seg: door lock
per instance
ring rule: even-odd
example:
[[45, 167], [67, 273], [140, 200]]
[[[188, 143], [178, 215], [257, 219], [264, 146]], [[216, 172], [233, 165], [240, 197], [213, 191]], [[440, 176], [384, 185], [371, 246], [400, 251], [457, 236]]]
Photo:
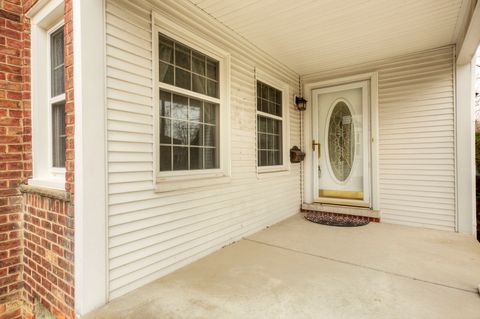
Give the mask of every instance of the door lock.
[[315, 151], [315, 146], [318, 146], [318, 150], [320, 153], [320, 145], [322, 145], [314, 140], [312, 140], [312, 151]]

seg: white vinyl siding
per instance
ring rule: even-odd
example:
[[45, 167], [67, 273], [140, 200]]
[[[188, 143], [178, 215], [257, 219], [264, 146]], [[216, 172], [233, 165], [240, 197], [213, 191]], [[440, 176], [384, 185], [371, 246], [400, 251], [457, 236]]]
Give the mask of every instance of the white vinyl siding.
[[378, 71], [379, 139], [379, 198], [382, 222], [386, 222], [452, 231], [455, 231], [455, 130], [453, 48], [449, 46], [399, 58], [380, 61], [373, 63], [325, 72], [320, 75], [303, 76], [304, 83], [313, 82], [367, 72]]
[[[151, 4], [146, 1], [108, 0], [106, 4], [107, 123], [108, 171], [108, 270], [109, 299], [115, 298], [147, 283], [230, 243], [299, 211], [300, 203], [300, 164], [293, 165], [285, 174], [264, 178], [258, 178], [256, 167], [256, 122], [255, 67], [259, 67], [290, 85], [288, 102], [298, 93], [298, 75], [277, 62], [212, 20], [193, 5], [176, 1], [154, 1], [155, 11], [167, 15], [198, 35], [231, 54], [230, 120], [231, 162], [231, 177], [228, 183], [159, 193], [155, 191], [154, 172], [155, 168], [154, 107], [153, 92]], [[290, 102], [288, 106], [289, 126], [289, 146], [300, 145], [300, 116]]]

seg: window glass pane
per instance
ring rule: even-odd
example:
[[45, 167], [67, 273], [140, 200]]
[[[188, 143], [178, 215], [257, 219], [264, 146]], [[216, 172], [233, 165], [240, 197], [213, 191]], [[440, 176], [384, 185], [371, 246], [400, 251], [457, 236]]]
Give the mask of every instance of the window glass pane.
[[203, 122], [203, 102], [199, 100], [191, 99], [190, 100], [190, 108], [189, 119], [192, 121], [199, 122]]
[[[282, 153], [282, 120], [272, 118], [258, 115], [257, 118], [257, 126], [258, 136], [257, 140], [258, 158], [258, 166], [265, 166], [282, 165], [283, 160]], [[282, 92], [270, 86], [259, 81], [257, 81], [257, 110], [266, 113], [281, 117], [282, 115]]]
[[259, 162], [259, 166], [268, 166], [267, 157], [267, 153], [269, 152], [265, 151], [260, 151], [259, 154], [260, 154], [259, 158], [260, 158]]
[[190, 145], [194, 145], [199, 146], [203, 145], [203, 125], [201, 124], [194, 123], [190, 123]]
[[257, 137], [258, 159], [258, 166], [265, 166], [282, 165], [282, 121], [280, 120], [265, 117], [259, 115], [257, 118], [258, 127], [257, 129], [258, 133]]
[[219, 96], [219, 62], [178, 42], [163, 35], [159, 34], [159, 81], [202, 94], [218, 98]]
[[173, 170], [187, 170], [188, 168], [188, 147], [178, 147], [174, 146], [173, 149]]
[[271, 151], [268, 152], [268, 157], [267, 162], [268, 160], [268, 165], [276, 165], [275, 162], [275, 152]]
[[54, 97], [61, 94], [65, 93], [64, 68], [64, 31], [62, 27], [50, 35], [50, 50], [51, 72], [51, 96]]
[[274, 154], [275, 154], [274, 159], [274, 165], [282, 165], [283, 163], [282, 153], [280, 149], [279, 151], [275, 151]]
[[172, 121], [172, 136], [173, 144], [188, 145], [188, 122], [184, 121]]
[[218, 168], [218, 163], [216, 149], [214, 148], [206, 148], [204, 149], [205, 155], [205, 168], [207, 169]]
[[280, 90], [276, 90], [276, 100], [277, 104], [282, 104], [282, 92]]
[[66, 139], [65, 128], [65, 102], [63, 101], [52, 105], [52, 166], [57, 168], [61, 168], [65, 167], [66, 155], [66, 149], [65, 143]]
[[266, 100], [268, 100], [268, 86], [264, 84], [262, 84], [262, 88], [261, 97]]
[[174, 119], [188, 120], [188, 98], [186, 97], [174, 94], [173, 96], [172, 115], [171, 117]]
[[171, 122], [169, 119], [161, 118], [160, 121], [160, 143], [163, 144], [172, 144]]
[[258, 131], [261, 132], [266, 132], [266, 125], [267, 119], [265, 117], [259, 116], [257, 117], [258, 123]]
[[205, 75], [206, 73], [206, 59], [205, 55], [195, 52], [193, 52], [192, 55], [192, 71], [200, 75]]
[[276, 92], [277, 90], [273, 89], [275, 88], [269, 87], [269, 98], [268, 96], [269, 101], [273, 102], [274, 104], [276, 101]]
[[211, 80], [207, 80], [207, 95], [213, 97], [218, 97], [218, 82], [216, 82]]
[[190, 66], [191, 52], [189, 48], [180, 44], [177, 41], [175, 44], [175, 65], [190, 70]]
[[216, 126], [206, 125], [204, 127], [204, 145], [209, 146], [215, 146], [216, 144]]
[[163, 91], [160, 91], [160, 116], [169, 117], [171, 116], [171, 93]]
[[191, 90], [191, 73], [182, 69], [178, 68], [175, 68], [175, 86], [189, 90]]
[[269, 102], [268, 107], [268, 113], [275, 115], [276, 115], [276, 104], [273, 102]]
[[215, 124], [216, 122], [216, 111], [217, 106], [214, 104], [205, 102], [204, 105], [204, 122], [206, 123]]
[[218, 74], [219, 62], [211, 59], [207, 59], [207, 77], [214, 80], [218, 81], [219, 79]]
[[173, 66], [167, 64], [163, 62], [160, 62], [159, 65], [159, 81], [165, 83], [173, 85], [174, 83], [174, 79]]
[[190, 150], [190, 169], [203, 169], [203, 148], [195, 147], [191, 147]]
[[170, 146], [160, 146], [160, 171], [170, 171], [172, 170], [171, 163], [171, 155], [172, 157], [171, 151], [172, 147]]
[[282, 105], [280, 104], [276, 104], [275, 109], [276, 107], [276, 111], [275, 114], [280, 117], [282, 116]]
[[159, 38], [159, 57], [161, 61], [166, 61], [164, 62], [172, 63], [174, 62], [173, 51], [173, 42], [172, 40], [160, 35]]
[[218, 113], [219, 105], [201, 100], [188, 97], [161, 90], [160, 91], [160, 109], [159, 124], [160, 146], [160, 171], [205, 169], [219, 168], [219, 162], [218, 145], [219, 141], [218, 130]]
[[263, 112], [267, 113], [281, 117], [282, 115], [282, 91], [281, 91], [263, 83], [257, 81], [257, 109]]
[[267, 147], [267, 136], [268, 135], [259, 133], [258, 136], [258, 141], [259, 145], [258, 148], [261, 149], [266, 149]]
[[194, 74], [192, 76], [192, 89], [193, 91], [198, 93], [205, 94], [206, 92], [206, 79], [205, 77]]

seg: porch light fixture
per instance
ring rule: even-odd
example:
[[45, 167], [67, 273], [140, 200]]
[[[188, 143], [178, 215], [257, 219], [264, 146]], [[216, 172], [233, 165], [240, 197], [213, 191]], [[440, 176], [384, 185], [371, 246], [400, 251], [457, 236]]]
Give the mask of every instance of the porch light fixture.
[[296, 96], [295, 97], [295, 105], [297, 109], [297, 110], [301, 111], [305, 111], [306, 110], [307, 100], [302, 97]]

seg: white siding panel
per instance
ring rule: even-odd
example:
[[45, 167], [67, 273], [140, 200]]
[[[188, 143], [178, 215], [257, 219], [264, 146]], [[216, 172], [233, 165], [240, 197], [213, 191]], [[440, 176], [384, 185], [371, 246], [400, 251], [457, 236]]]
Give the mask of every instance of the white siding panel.
[[[114, 298], [170, 272], [213, 251], [299, 211], [301, 201], [300, 192], [300, 166], [294, 164], [288, 173], [259, 178], [256, 172], [256, 126], [254, 69], [260, 68], [290, 85], [289, 104], [298, 91], [298, 75], [227, 30], [223, 29], [200, 10], [186, 10], [173, 1], [154, 2], [155, 9], [174, 17], [180, 23], [231, 54], [231, 181], [226, 184], [160, 193], [154, 192], [154, 177], [153, 170], [155, 149], [153, 132], [154, 118], [152, 83], [151, 38], [150, 12], [153, 5], [146, 1], [124, 0], [108, 0], [106, 6], [107, 71], [106, 69], [108, 132], [108, 198], [109, 288], [110, 298]], [[300, 114], [289, 105], [290, 146], [300, 144]]]
[[323, 72], [319, 75], [308, 75], [303, 78], [304, 83], [313, 82], [367, 72], [377, 71], [379, 75], [379, 182], [381, 221], [452, 231], [455, 230], [455, 130], [453, 48], [449, 46], [394, 59], [384, 60], [355, 67]]

